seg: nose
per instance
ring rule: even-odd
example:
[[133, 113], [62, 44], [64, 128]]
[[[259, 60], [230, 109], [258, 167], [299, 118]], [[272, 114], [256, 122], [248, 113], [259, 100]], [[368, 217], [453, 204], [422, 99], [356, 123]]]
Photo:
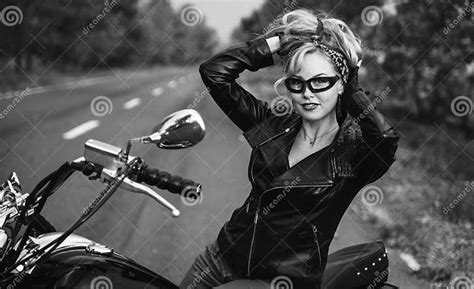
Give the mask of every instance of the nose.
[[307, 99], [311, 99], [309, 98], [314, 97], [314, 93], [310, 90], [308, 85], [306, 85], [303, 92], [303, 97]]

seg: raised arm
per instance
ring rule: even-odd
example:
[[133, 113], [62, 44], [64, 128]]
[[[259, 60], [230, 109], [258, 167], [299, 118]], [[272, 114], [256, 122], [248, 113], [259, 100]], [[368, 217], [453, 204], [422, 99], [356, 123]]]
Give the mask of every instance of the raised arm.
[[258, 99], [238, 84], [236, 80], [241, 72], [245, 70], [254, 71], [274, 64], [272, 52], [278, 50], [279, 40], [274, 37], [267, 39], [262, 37], [254, 39], [238, 45], [233, 46], [215, 55], [200, 65], [199, 70], [203, 81], [210, 94], [216, 103], [231, 120], [241, 129], [245, 131], [270, 116], [272, 112], [268, 103]]
[[358, 84], [357, 75], [351, 84], [348, 92], [342, 97], [348, 97], [345, 101], [346, 108], [349, 114], [357, 121], [361, 128], [363, 141], [359, 146], [356, 161], [356, 169], [358, 177], [358, 181], [363, 185], [373, 182], [386, 173], [395, 160], [395, 155], [398, 145], [399, 135], [391, 125], [385, 120], [384, 116], [380, 113], [361, 87]]

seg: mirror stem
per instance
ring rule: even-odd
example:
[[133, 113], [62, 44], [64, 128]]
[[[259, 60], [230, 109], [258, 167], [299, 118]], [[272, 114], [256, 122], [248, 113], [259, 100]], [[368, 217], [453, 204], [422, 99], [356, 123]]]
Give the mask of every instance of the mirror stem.
[[138, 138], [133, 138], [128, 141], [124, 153], [122, 154], [122, 158], [125, 162], [128, 159], [129, 153], [131, 149], [132, 143], [151, 143], [152, 141], [150, 137], [149, 136], [146, 136]]

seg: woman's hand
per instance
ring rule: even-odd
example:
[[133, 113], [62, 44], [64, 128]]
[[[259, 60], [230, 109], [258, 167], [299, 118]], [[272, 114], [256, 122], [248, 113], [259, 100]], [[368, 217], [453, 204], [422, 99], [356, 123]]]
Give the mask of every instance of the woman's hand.
[[359, 68], [361, 64], [361, 61], [359, 61], [356, 67], [349, 68], [348, 82], [345, 86], [344, 91], [342, 97], [342, 103], [346, 110], [350, 115], [354, 117], [358, 117], [364, 109], [368, 108], [372, 103], [368, 96], [364, 92], [359, 83], [358, 74]]

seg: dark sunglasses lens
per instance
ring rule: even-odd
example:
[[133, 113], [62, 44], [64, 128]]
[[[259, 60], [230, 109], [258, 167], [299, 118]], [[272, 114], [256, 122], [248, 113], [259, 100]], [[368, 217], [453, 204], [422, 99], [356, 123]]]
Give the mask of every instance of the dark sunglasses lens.
[[301, 92], [304, 84], [302, 80], [296, 79], [294, 78], [290, 78], [285, 81], [285, 82], [287, 89], [292, 92]]

